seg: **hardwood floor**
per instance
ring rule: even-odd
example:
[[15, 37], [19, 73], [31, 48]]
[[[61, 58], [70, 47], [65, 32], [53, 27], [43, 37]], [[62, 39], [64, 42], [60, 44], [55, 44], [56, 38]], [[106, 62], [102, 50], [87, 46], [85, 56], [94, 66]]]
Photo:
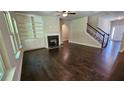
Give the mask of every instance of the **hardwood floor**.
[[65, 81], [72, 80], [78, 81], [83, 80], [107, 80], [124, 80], [124, 58], [124, 54], [118, 54], [120, 46], [120, 42], [114, 42], [110, 41], [109, 44], [106, 49], [101, 49], [90, 47], [85, 46], [71, 43], [64, 43], [62, 47], [55, 49], [50, 50], [46, 49], [39, 49], [31, 51], [26, 52], [24, 53], [24, 57], [22, 71], [21, 80], [24, 81], [54, 81], [67, 80]]

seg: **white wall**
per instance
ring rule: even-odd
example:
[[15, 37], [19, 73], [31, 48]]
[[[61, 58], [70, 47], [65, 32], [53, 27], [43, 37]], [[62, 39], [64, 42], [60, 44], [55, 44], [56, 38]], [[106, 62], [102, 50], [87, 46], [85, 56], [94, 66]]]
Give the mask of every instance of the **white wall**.
[[59, 46], [61, 42], [60, 41], [61, 41], [60, 38], [60, 21], [58, 17], [54, 16], [41, 16], [43, 17], [44, 25], [45, 41], [45, 45], [47, 49], [48, 47], [47, 36], [50, 35], [59, 35], [59, 44]]
[[70, 28], [70, 22], [65, 20], [60, 20], [60, 30], [61, 42], [65, 41], [69, 41], [69, 36], [70, 30], [69, 26]]
[[94, 39], [86, 32], [87, 28], [87, 19], [89, 18], [85, 17], [82, 17], [84, 18], [81, 18], [70, 21], [70, 41], [76, 43], [83, 44], [84, 45], [96, 47], [100, 48], [102, 46]]
[[120, 52], [124, 52], [124, 33], [122, 39], [121, 43], [121, 47]]
[[111, 36], [110, 37], [112, 40], [121, 41], [123, 36], [124, 30], [124, 20], [114, 20], [116, 21], [112, 21], [111, 24]]
[[98, 22], [98, 27], [100, 28], [105, 32], [109, 34], [110, 34], [111, 22], [108, 20], [101, 17], [99, 17]]
[[89, 24], [95, 28], [99, 25], [98, 24], [99, 15], [95, 15], [93, 16], [89, 16], [88, 19], [88, 24]]
[[[120, 51], [123, 52], [124, 50], [124, 19], [120, 19], [122, 20], [116, 20], [111, 22], [111, 40], [121, 41], [121, 47]], [[114, 30], [114, 31], [113, 32], [113, 30]]]
[[95, 28], [97, 29], [97, 27], [98, 27], [104, 31], [105, 32], [109, 34], [110, 33], [111, 25], [111, 21], [108, 20], [99, 15], [95, 15], [93, 16], [89, 16], [88, 19], [88, 24], [89, 24]]
[[62, 41], [68, 41], [69, 39], [69, 29], [67, 25], [68, 24], [63, 24], [62, 27]]
[[59, 18], [55, 16], [41, 16], [43, 17], [44, 25], [44, 29], [45, 33], [59, 33], [60, 31], [60, 25]]
[[123, 36], [124, 30], [124, 25], [119, 25], [121, 26], [113, 26], [112, 29], [112, 34], [111, 32], [112, 36], [111, 34], [111, 39], [117, 41], [121, 41]]

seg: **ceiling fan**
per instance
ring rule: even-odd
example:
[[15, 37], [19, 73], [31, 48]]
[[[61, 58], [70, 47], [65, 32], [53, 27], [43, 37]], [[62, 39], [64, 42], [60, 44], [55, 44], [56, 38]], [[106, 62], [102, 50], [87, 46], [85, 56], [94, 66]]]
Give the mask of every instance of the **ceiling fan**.
[[67, 11], [57, 11], [58, 14], [56, 15], [66, 17], [70, 15], [75, 15], [76, 13], [75, 12]]

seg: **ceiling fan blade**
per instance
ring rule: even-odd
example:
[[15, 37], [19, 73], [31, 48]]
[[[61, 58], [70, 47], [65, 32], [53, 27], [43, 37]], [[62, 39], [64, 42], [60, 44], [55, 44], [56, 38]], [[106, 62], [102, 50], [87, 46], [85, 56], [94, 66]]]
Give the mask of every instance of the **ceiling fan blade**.
[[70, 13], [72, 12], [68, 13], [69, 14], [77, 14], [75, 13]]
[[58, 13], [62, 13], [62, 11], [55, 11]]
[[61, 14], [57, 14], [57, 16], [61, 16]]

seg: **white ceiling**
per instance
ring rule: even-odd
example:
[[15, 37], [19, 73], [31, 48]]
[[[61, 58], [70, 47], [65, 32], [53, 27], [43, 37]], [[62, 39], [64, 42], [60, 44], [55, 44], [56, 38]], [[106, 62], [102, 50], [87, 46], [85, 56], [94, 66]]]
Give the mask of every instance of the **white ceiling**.
[[[100, 11], [72, 11], [70, 12], [74, 12], [77, 14], [75, 15], [70, 15], [66, 17], [58, 16], [59, 17], [66, 20], [70, 20], [81, 17], [88, 16], [96, 14], [101, 13]], [[23, 13], [27, 14], [40, 15], [47, 15], [52, 16], [56, 16], [59, 14], [55, 11], [16, 11], [16, 13]]]
[[108, 12], [103, 12], [105, 13], [101, 16], [104, 18], [111, 21], [117, 20], [124, 19], [124, 11], [106, 11]]
[[[94, 15], [99, 15], [106, 19], [111, 21], [116, 20], [118, 20], [120, 18], [124, 18], [124, 11], [72, 11], [70, 12], [74, 12], [77, 14], [75, 15], [70, 15], [64, 18], [65, 17], [59, 16], [57, 17], [59, 17], [66, 20], [71, 20], [81, 17], [89, 16]], [[23, 13], [27, 14], [40, 15], [46, 15], [53, 16], [57, 16], [58, 13], [55, 11], [16, 11], [16, 13]]]

